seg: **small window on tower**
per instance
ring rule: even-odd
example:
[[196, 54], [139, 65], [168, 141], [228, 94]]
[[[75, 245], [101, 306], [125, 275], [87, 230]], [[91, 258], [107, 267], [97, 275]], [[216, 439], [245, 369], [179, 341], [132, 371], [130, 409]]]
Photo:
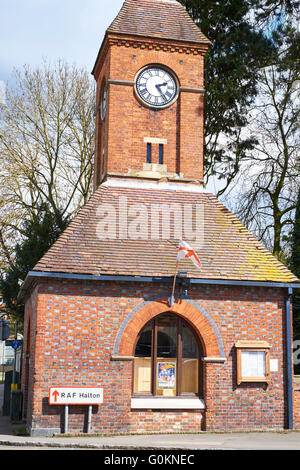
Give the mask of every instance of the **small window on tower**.
[[159, 164], [163, 164], [163, 150], [164, 152], [163, 144], [159, 144]]
[[151, 143], [147, 143], [147, 163], [151, 163]]

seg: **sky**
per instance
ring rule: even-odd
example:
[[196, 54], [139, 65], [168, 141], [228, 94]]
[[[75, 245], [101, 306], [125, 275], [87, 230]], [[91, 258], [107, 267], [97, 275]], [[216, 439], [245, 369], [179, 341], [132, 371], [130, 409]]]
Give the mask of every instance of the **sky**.
[[12, 76], [13, 68], [21, 68], [25, 64], [34, 67], [39, 66], [45, 58], [51, 63], [63, 58], [70, 64], [82, 67], [91, 72], [106, 30], [121, 8], [124, 0], [0, 0], [0, 80], [9, 86], [13, 83]]

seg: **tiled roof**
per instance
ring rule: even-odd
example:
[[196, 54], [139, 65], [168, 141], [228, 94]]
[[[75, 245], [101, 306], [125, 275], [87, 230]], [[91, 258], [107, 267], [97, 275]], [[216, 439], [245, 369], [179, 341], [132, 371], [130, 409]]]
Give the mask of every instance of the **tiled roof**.
[[119, 13], [106, 32], [134, 35], [148, 37], [153, 37], [204, 44], [202, 43], [210, 44], [210, 42], [202, 33], [199, 28], [190, 17], [186, 10], [181, 4], [174, 0], [126, 0], [123, 5]]
[[[154, 189], [140, 186], [124, 187], [105, 183], [98, 188], [89, 201], [74, 219], [56, 242], [35, 266], [34, 271], [101, 275], [152, 276], [174, 276], [177, 251], [177, 240], [174, 236], [172, 223], [168, 239], [159, 238], [151, 231], [157, 222], [151, 211], [158, 207], [175, 207], [185, 216], [184, 210], [192, 210], [194, 225], [196, 221], [201, 232], [201, 218], [196, 219], [196, 208], [203, 208], [204, 244], [196, 243], [193, 236], [189, 236], [182, 229], [182, 238], [196, 250], [203, 266], [199, 271], [190, 260], [181, 260], [179, 269], [187, 271], [188, 277], [204, 279], [286, 282], [300, 282], [297, 278], [251, 235], [236, 217], [221, 204], [215, 196], [204, 191], [183, 190], [178, 182], [175, 189], [161, 189], [161, 183]], [[110, 239], [104, 240], [101, 234], [108, 212], [110, 216]], [[135, 234], [141, 228], [145, 239], [134, 239]], [[127, 238], [120, 239], [120, 225]]]

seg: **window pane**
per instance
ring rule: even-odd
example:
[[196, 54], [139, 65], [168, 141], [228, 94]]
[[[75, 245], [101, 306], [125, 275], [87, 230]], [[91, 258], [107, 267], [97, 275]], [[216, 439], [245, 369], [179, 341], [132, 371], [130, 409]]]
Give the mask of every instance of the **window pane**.
[[265, 351], [241, 351], [242, 373], [242, 377], [265, 377]]
[[177, 358], [177, 318], [170, 314], [162, 315], [158, 320], [157, 345], [157, 358]]
[[147, 143], [147, 163], [151, 163], [151, 143]]
[[135, 350], [135, 356], [138, 357], [151, 357], [152, 332], [152, 324], [150, 325], [146, 325], [141, 334]]
[[159, 144], [159, 164], [163, 164], [163, 144]]
[[187, 325], [183, 324], [182, 329], [182, 357], [185, 358], [198, 358], [198, 347], [195, 339], [190, 328]]
[[182, 359], [182, 393], [189, 393], [198, 394], [198, 389], [199, 379], [198, 377], [199, 363], [198, 359]]
[[166, 314], [158, 317], [157, 340], [157, 345], [156, 378], [157, 382], [156, 391], [156, 395], [169, 396], [176, 396], [177, 362], [177, 336], [178, 332], [177, 325], [177, 317], [171, 314]]
[[134, 364], [134, 393], [151, 393], [151, 361], [152, 329], [152, 324], [148, 324], [150, 325], [146, 325], [140, 335], [140, 337], [136, 346]]
[[136, 357], [134, 360], [134, 393], [151, 393], [151, 358], [141, 357]]
[[182, 329], [182, 380], [181, 387], [182, 393], [198, 393], [198, 385], [199, 381], [198, 374], [199, 365], [198, 356], [198, 348], [197, 343], [191, 330], [186, 324], [183, 324]]

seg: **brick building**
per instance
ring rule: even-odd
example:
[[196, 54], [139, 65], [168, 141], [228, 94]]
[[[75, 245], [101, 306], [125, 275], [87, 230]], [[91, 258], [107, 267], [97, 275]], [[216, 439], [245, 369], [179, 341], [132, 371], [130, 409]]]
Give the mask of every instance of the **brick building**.
[[[104, 404], [92, 406], [91, 433], [182, 432], [273, 429], [291, 428], [299, 425], [299, 406], [293, 400], [291, 325], [291, 292], [300, 282], [289, 270], [270, 254], [220, 202], [203, 188], [203, 77], [204, 57], [210, 43], [176, 0], [126, 0], [120, 12], [107, 30], [93, 70], [97, 86], [97, 104], [94, 194], [61, 236], [27, 276], [20, 295], [26, 300], [22, 383], [23, 397], [23, 415], [32, 434], [60, 432], [64, 425], [64, 406], [49, 404], [49, 387], [104, 387]], [[88, 406], [68, 405], [69, 432], [83, 432], [87, 428]], [[200, 270], [187, 258], [177, 262], [178, 239], [184, 239], [197, 253], [201, 261]], [[173, 302], [171, 296], [175, 272], [177, 272]]]

